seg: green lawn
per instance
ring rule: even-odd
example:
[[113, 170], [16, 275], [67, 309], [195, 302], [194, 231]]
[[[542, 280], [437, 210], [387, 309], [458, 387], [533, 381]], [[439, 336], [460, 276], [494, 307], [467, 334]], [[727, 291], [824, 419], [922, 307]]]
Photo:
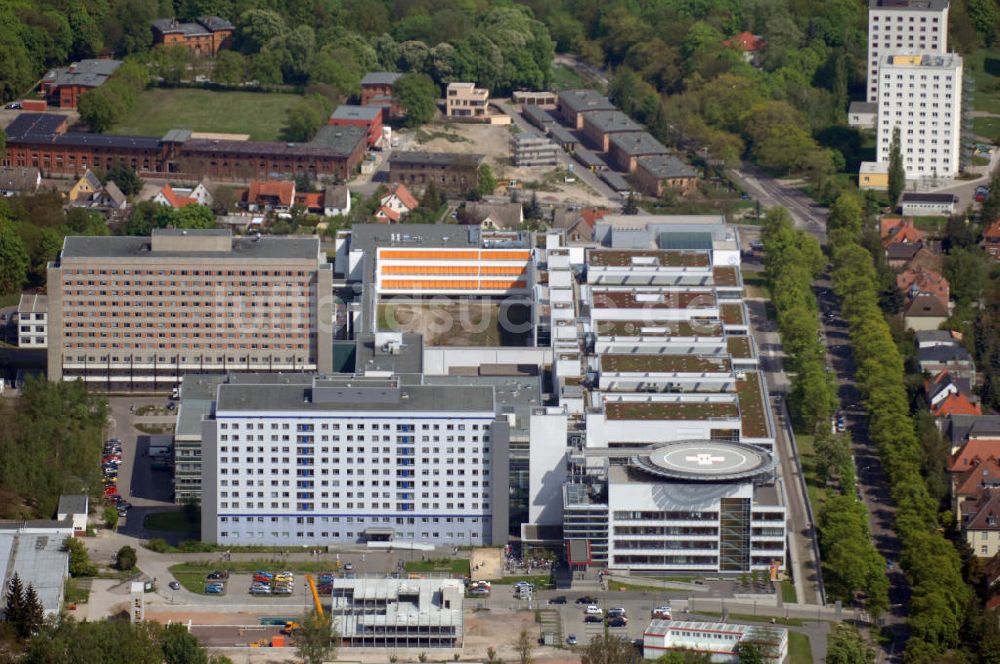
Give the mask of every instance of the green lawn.
[[167, 512], [158, 512], [147, 515], [144, 522], [144, 527], [151, 530], [170, 532], [179, 532], [196, 533], [199, 529], [199, 523], [190, 521], [186, 517], [184, 511], [171, 511]]
[[609, 590], [614, 591], [624, 591], [655, 593], [676, 592], [684, 592], [690, 590], [689, 588], [674, 586], [661, 587], [655, 586], [637, 584], [623, 583], [612, 580], [609, 584]]
[[825, 501], [826, 489], [816, 477], [814, 439], [813, 435], [799, 434], [795, 438], [806, 483], [810, 502], [815, 513], [819, 513]]
[[64, 601], [65, 604], [80, 604], [88, 602], [91, 589], [92, 580], [88, 578], [69, 578], [66, 583]]
[[204, 590], [207, 572], [203, 571], [181, 571], [171, 567], [171, 572], [178, 582], [186, 589], [191, 592], [198, 594], [205, 594]]
[[1000, 114], [1000, 48], [988, 49], [984, 48], [967, 55], [964, 59], [964, 67], [971, 73], [975, 80], [975, 87], [973, 109]]
[[[734, 613], [730, 612], [727, 619], [731, 622], [750, 622], [771, 623], [772, 619], [777, 624], [794, 627], [801, 627], [805, 625], [807, 621], [803, 619], [789, 617], [787, 618], [778, 616], [774, 617], [770, 616], [739, 613]], [[721, 618], [721, 612], [707, 611], [696, 611], [695, 614], [703, 616], [709, 616], [715, 618]]]
[[996, 144], [1000, 138], [1000, 117], [977, 117], [973, 119], [973, 134], [979, 136]]
[[521, 582], [526, 582], [534, 584], [537, 590], [553, 589], [554, 585], [551, 580], [551, 576], [547, 574], [543, 575], [531, 575], [507, 576], [500, 579], [489, 580], [493, 585], [512, 585]]
[[561, 90], [583, 88], [588, 87], [586, 83], [576, 71], [568, 67], [561, 65], [553, 65], [551, 73], [551, 83], [550, 88], [557, 91]]
[[438, 560], [420, 561], [412, 561], [405, 563], [405, 568], [407, 572], [421, 573], [445, 573], [453, 575], [470, 576], [470, 561], [467, 559], [436, 559]]
[[793, 582], [789, 580], [782, 580], [780, 583], [781, 596], [784, 603], [797, 603], [797, 598], [795, 588]]
[[797, 632], [789, 632], [789, 660], [790, 664], [813, 664], [810, 640], [808, 635]]
[[914, 218], [914, 223], [915, 227], [923, 231], [927, 232], [933, 236], [943, 236], [947, 218], [942, 216], [919, 216]]
[[287, 110], [301, 99], [299, 95], [244, 92], [224, 92], [190, 89], [150, 89], [141, 93], [132, 111], [109, 132], [115, 134], [161, 136], [172, 128], [182, 128], [200, 132], [212, 132], [248, 134], [252, 140], [279, 140]]

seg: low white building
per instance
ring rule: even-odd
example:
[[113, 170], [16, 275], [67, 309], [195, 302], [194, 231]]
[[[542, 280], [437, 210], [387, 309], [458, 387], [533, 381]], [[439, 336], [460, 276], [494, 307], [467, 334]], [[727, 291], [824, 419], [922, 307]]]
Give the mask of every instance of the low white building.
[[346, 185], [331, 185], [326, 187], [323, 198], [324, 212], [324, 216], [328, 217], [342, 215], [346, 216], [351, 211], [351, 195]]
[[69, 519], [58, 521], [28, 521], [0, 522], [0, 579], [4, 584], [4, 591], [0, 596], [0, 615], [5, 607], [7, 584], [14, 574], [18, 575], [24, 588], [33, 587], [47, 617], [57, 616], [62, 610], [65, 582], [69, 575], [69, 555], [63, 544], [64, 540], [74, 535], [73, 522]]
[[848, 117], [848, 125], [860, 129], [875, 129], [877, 121], [877, 104], [873, 102], [853, 101], [849, 104]]
[[901, 197], [900, 203], [902, 214], [908, 216], [943, 215], [948, 216], [956, 213], [958, 202], [958, 195], [945, 193], [930, 193], [904, 192]]
[[73, 527], [74, 536], [81, 537], [86, 534], [87, 522], [89, 511], [89, 500], [87, 495], [64, 495], [60, 497], [57, 509], [57, 520], [62, 521], [66, 519], [71, 519]]
[[202, 540], [222, 544], [311, 546], [336, 542], [403, 541], [453, 545], [498, 545], [508, 541], [509, 431], [507, 419], [496, 415], [492, 386], [404, 384], [399, 378], [327, 377], [299, 374], [286, 377], [289, 384], [219, 384], [213, 416], [205, 420], [202, 439]]
[[768, 662], [779, 664], [784, 661], [788, 653], [788, 630], [782, 627], [758, 626], [724, 623], [653, 620], [643, 633], [643, 655], [645, 659], [657, 659], [670, 652], [686, 650], [709, 654], [712, 662], [739, 662], [738, 646], [742, 643], [754, 643], [763, 646]]
[[48, 299], [46, 295], [35, 293], [23, 293], [20, 297], [17, 309], [15, 322], [17, 331], [18, 346], [22, 348], [48, 348]]

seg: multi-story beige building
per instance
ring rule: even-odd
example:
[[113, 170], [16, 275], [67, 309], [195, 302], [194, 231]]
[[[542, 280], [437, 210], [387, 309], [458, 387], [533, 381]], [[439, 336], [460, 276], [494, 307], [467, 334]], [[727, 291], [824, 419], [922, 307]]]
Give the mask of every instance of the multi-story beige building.
[[486, 118], [489, 98], [489, 90], [484, 88], [477, 88], [473, 82], [454, 82], [447, 85], [446, 104], [446, 117], [469, 118]]
[[332, 266], [326, 262], [317, 237], [233, 237], [228, 230], [154, 230], [151, 237], [66, 237], [59, 259], [48, 268], [49, 329], [48, 370], [49, 380], [81, 378], [95, 388], [112, 390], [165, 389], [176, 385], [184, 373], [247, 371], [332, 371]]

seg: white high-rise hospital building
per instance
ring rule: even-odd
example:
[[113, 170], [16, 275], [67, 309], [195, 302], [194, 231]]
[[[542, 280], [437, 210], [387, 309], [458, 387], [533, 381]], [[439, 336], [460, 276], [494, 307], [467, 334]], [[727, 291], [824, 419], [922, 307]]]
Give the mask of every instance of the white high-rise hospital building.
[[878, 98], [879, 66], [886, 55], [902, 51], [944, 54], [947, 50], [949, 0], [869, 0], [868, 38], [867, 102], [876, 102]]

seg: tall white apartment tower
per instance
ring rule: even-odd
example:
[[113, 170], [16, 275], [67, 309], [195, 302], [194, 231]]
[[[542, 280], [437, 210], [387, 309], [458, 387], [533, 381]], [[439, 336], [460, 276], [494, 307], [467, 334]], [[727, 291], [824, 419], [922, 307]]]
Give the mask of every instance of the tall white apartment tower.
[[900, 146], [907, 179], [926, 177], [953, 177], [959, 169], [960, 132], [961, 124], [962, 58], [955, 54], [933, 55], [915, 53], [905, 53], [885, 56], [879, 62], [878, 109], [877, 128], [878, 132], [877, 161], [889, 162], [894, 127], [900, 128]]
[[878, 101], [878, 66], [885, 55], [902, 51], [944, 54], [947, 50], [948, 17], [949, 5], [948, 0], [869, 0], [868, 43], [867, 102]]

